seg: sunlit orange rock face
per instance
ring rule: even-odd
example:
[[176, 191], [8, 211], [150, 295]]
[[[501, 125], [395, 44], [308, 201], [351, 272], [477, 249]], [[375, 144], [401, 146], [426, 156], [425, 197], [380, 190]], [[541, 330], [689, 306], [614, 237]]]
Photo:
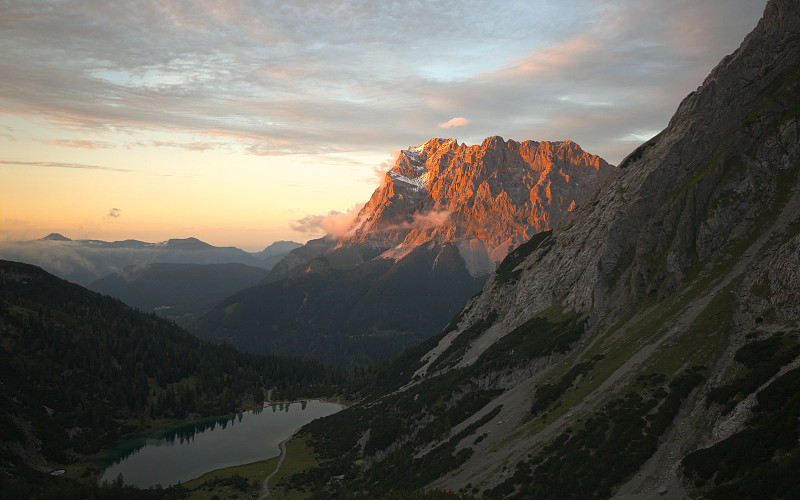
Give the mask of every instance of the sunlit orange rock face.
[[379, 187], [361, 211], [354, 225], [352, 235], [339, 242], [340, 247], [368, 242], [385, 247], [387, 257], [401, 257], [417, 246], [432, 240], [440, 244], [448, 242], [456, 244], [461, 252], [484, 252], [493, 263], [499, 262], [508, 252], [538, 232], [550, 229], [561, 216], [574, 208], [614, 168], [600, 157], [586, 153], [574, 142], [505, 141], [497, 136], [485, 139], [481, 145], [466, 146], [452, 139], [431, 139], [419, 147], [403, 150]]

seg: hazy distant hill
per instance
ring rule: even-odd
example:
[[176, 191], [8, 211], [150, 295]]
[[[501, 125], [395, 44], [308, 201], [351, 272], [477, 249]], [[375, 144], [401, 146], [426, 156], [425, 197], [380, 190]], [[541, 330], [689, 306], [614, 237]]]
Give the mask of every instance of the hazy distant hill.
[[[309, 262], [313, 259], [320, 257], [330, 250], [337, 243], [338, 239], [332, 236], [326, 236], [310, 240], [305, 244], [291, 250], [273, 266], [265, 282], [271, 282], [290, 277], [300, 268]], [[373, 251], [372, 257], [378, 256]]]
[[484, 287], [439, 335], [387, 362], [363, 392], [365, 399], [336, 415], [308, 424], [304, 438], [324, 460], [316, 470], [286, 481], [309, 490], [320, 488], [317, 498], [379, 498], [392, 492], [397, 498], [434, 488], [494, 499], [508, 498], [731, 499], [800, 498], [800, 123], [800, 1], [771, 0], [755, 30], [681, 104], [665, 129], [630, 154], [604, 184], [550, 231], [538, 234], [506, 258]]
[[235, 247], [216, 247], [195, 238], [173, 239], [158, 243], [149, 243], [136, 240], [127, 240], [111, 242], [96, 240], [72, 240], [58, 233], [53, 233], [39, 240], [0, 244], [0, 258], [30, 263], [39, 266], [60, 277], [79, 284], [86, 285], [131, 265], [158, 263], [207, 264], [234, 263], [270, 269], [278, 255], [288, 253], [286, 242], [278, 242], [276, 248], [272, 250], [268, 247], [270, 255], [265, 259], [258, 254], [251, 254]]
[[266, 269], [240, 264], [168, 264], [156, 263], [129, 266], [120, 271], [93, 282], [87, 287], [91, 290], [118, 298], [130, 306], [146, 311], [153, 311], [160, 316], [175, 320], [182, 325], [188, 325], [200, 315], [209, 310], [219, 301], [240, 290], [253, 286], [262, 280], [268, 274]]
[[507, 252], [579, 206], [581, 200], [613, 170], [612, 166], [571, 142], [508, 141], [492, 136], [479, 145], [468, 146], [451, 139], [432, 139], [420, 146], [402, 151], [380, 186], [343, 235], [320, 238], [292, 251], [272, 269], [267, 284], [245, 290], [223, 301], [192, 328], [200, 337], [228, 342], [252, 352], [299, 356], [347, 366], [362, 365], [391, 355], [434, 334], [474, 295]]
[[273, 243], [261, 251], [253, 254], [257, 258], [263, 262], [263, 267], [268, 270], [273, 268], [276, 264], [292, 251], [303, 246], [303, 244], [291, 241], [280, 240]]

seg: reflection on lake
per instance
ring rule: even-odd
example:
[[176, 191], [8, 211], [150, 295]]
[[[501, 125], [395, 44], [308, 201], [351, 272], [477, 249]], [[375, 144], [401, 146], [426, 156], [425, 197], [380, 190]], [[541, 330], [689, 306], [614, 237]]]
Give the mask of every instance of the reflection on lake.
[[121, 472], [125, 483], [145, 488], [157, 485], [167, 486], [192, 479], [212, 470], [259, 461], [278, 456], [278, 444], [311, 420], [335, 413], [341, 409], [341, 405], [312, 400], [312, 401], [274, 405], [258, 410], [249, 411], [228, 417], [191, 422], [146, 436], [141, 436], [125, 439], [109, 449], [99, 465], [106, 467], [101, 480], [113, 481]]

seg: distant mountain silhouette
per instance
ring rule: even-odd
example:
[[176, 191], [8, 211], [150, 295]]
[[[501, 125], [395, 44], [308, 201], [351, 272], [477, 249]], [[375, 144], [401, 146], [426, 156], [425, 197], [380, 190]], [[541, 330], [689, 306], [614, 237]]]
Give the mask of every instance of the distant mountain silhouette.
[[292, 248], [282, 244], [270, 252], [270, 256], [265, 259], [234, 247], [216, 247], [193, 237], [180, 239], [172, 239], [158, 243], [150, 243], [132, 239], [110, 242], [99, 240], [72, 240], [56, 232], [38, 240], [12, 243], [3, 243], [0, 247], [0, 257], [38, 265], [58, 276], [82, 285], [86, 285], [131, 265], [159, 263], [203, 264], [219, 264], [234, 263], [268, 269]]

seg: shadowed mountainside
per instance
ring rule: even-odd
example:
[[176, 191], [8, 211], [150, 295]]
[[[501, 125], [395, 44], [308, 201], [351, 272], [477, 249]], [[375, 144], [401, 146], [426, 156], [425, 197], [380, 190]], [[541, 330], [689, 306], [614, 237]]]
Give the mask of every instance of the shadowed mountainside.
[[166, 264], [156, 263], [129, 266], [115, 273], [89, 284], [87, 288], [119, 299], [131, 306], [175, 321], [182, 326], [188, 326], [222, 299], [236, 292], [254, 285], [263, 280], [267, 273], [266, 269], [240, 264]]
[[[556, 224], [552, 231], [538, 234], [506, 258], [484, 287], [439, 335], [383, 364], [363, 391], [364, 401], [338, 414], [307, 426], [302, 433], [328, 463], [286, 482], [287, 487], [319, 488], [315, 498], [379, 497], [388, 493], [433, 488], [477, 494], [484, 498], [793, 498], [800, 494], [796, 474], [800, 456], [800, 208], [800, 4], [792, 0], [770, 0], [761, 21], [736, 52], [722, 60], [701, 85], [684, 100], [666, 128], [627, 157], [601, 188]], [[323, 479], [339, 475], [345, 479], [333, 485]]]

